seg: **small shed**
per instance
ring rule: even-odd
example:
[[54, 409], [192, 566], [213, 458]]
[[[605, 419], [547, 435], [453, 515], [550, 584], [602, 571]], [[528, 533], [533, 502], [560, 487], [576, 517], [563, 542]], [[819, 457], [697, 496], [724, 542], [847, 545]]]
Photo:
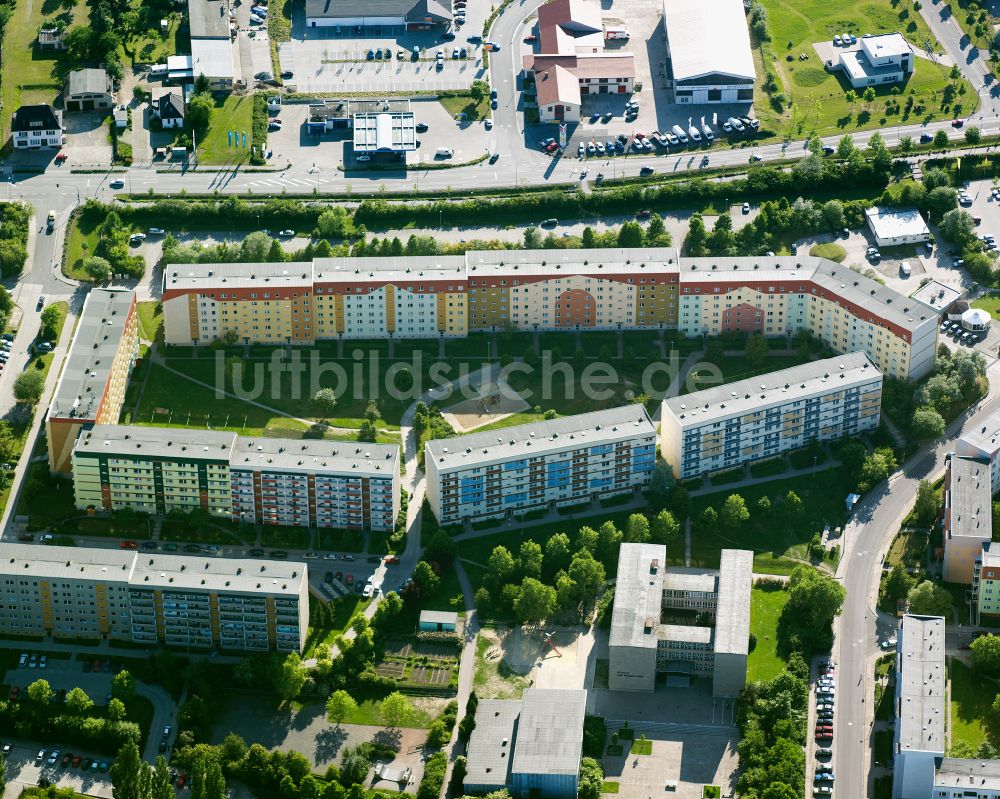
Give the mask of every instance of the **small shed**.
[[424, 610], [420, 612], [418, 627], [420, 631], [441, 632], [457, 632], [458, 616], [457, 612], [451, 612]]

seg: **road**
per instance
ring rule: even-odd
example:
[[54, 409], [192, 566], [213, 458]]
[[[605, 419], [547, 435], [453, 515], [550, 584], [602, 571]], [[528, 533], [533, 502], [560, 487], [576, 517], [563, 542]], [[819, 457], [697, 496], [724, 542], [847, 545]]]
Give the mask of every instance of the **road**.
[[972, 412], [950, 424], [944, 438], [913, 456], [887, 483], [872, 491], [856, 508], [844, 531], [844, 548], [837, 575], [846, 589], [846, 600], [837, 624], [834, 652], [838, 670], [838, 688], [834, 743], [838, 796], [870, 796], [870, 739], [873, 720], [873, 674], [875, 658], [880, 654], [877, 642], [888, 630], [877, 628], [876, 602], [883, 558], [904, 517], [912, 507], [920, 480], [934, 480], [943, 474], [945, 456], [954, 449], [954, 443], [964, 429], [972, 429], [1000, 407], [1000, 362], [995, 362], [989, 367], [990, 391]]

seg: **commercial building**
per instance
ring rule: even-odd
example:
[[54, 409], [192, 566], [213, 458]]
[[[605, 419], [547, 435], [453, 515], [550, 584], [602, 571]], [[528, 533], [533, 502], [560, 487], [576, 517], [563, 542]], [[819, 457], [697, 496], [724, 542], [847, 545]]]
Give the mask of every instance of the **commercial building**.
[[686, 479], [772, 457], [820, 441], [855, 435], [878, 427], [883, 376], [864, 352], [854, 352], [663, 400], [661, 417], [661, 453], [678, 478]]
[[912, 47], [899, 32], [863, 37], [857, 49], [851, 48], [840, 52], [839, 64], [854, 89], [904, 82], [914, 70], [914, 55]]
[[451, 0], [377, 0], [358, 6], [349, 0], [306, 0], [305, 12], [307, 27], [320, 27], [355, 28], [358, 33], [367, 28], [404, 28], [408, 30], [424, 30], [436, 27], [448, 27], [454, 18]]
[[[609, 648], [609, 689], [614, 690], [652, 692], [661, 677], [671, 684], [684, 685], [693, 677], [712, 678], [714, 696], [735, 697], [744, 689], [749, 646], [749, 611], [753, 552], [746, 550], [722, 549], [718, 573], [665, 568], [666, 550], [663, 545], [624, 543], [620, 548]], [[679, 609], [707, 614], [713, 618], [712, 626], [662, 622], [663, 613]]]
[[189, 20], [190, 38], [194, 40], [212, 39], [230, 41], [235, 34], [236, 24], [233, 10], [230, 7], [229, 0], [190, 0], [187, 4]]
[[955, 456], [978, 460], [989, 464], [990, 482], [990, 494], [996, 494], [1000, 489], [1000, 410], [998, 410], [976, 427], [964, 430], [955, 447]]
[[76, 506], [80, 508], [107, 511], [129, 508], [157, 515], [195, 509], [237, 521], [259, 524], [384, 531], [393, 531], [400, 501], [399, 453], [398, 446], [294, 439], [250, 438], [227, 432], [99, 424], [81, 435], [73, 450], [72, 463]]
[[967, 799], [971, 797], [978, 799], [998, 799], [1000, 795], [1000, 760], [964, 759], [944, 757], [936, 766], [934, 781], [931, 792], [925, 794], [936, 799]]
[[573, 505], [639, 490], [650, 482], [656, 451], [656, 430], [642, 404], [637, 404], [447, 439], [429, 440], [425, 446], [426, 497], [435, 516], [442, 525], [461, 521], [521, 515], [533, 509]]
[[475, 727], [469, 742], [464, 789], [469, 793], [485, 793], [506, 788], [517, 798], [537, 794], [548, 799], [572, 799], [577, 796], [583, 740], [583, 726], [586, 709], [586, 691], [581, 689], [549, 689], [527, 688], [520, 700], [481, 700], [477, 706]]
[[663, 0], [663, 22], [666, 35], [668, 81], [676, 104], [750, 103], [753, 99], [753, 90], [756, 79], [744, 4], [741, 0], [719, 0], [709, 3], [698, 0]]
[[619, 50], [606, 51], [604, 26], [600, 5], [589, 0], [555, 0], [540, 7], [538, 11], [538, 51], [524, 56], [523, 65], [526, 75], [534, 77], [540, 118], [542, 122], [579, 120], [583, 96], [590, 94], [632, 94], [635, 77], [634, 55], [630, 52]]
[[115, 424], [118, 420], [132, 368], [138, 355], [139, 347], [135, 292], [95, 288], [88, 293], [46, 417], [46, 434], [50, 471], [67, 475], [71, 470], [71, 458], [73, 447], [81, 429], [97, 424]]
[[193, 63], [193, 59], [191, 55], [175, 55], [167, 57], [167, 71], [166, 84], [176, 84], [176, 85], [193, 82], [194, 78]]
[[48, 104], [20, 106], [11, 118], [11, 132], [13, 147], [17, 149], [27, 149], [41, 147], [61, 147], [63, 142], [62, 114]]
[[767, 336], [788, 336], [804, 329], [838, 352], [864, 351], [880, 371], [891, 376], [916, 380], [932, 370], [937, 339], [938, 315], [924, 305], [832, 261], [811, 256], [764, 256], [681, 258], [674, 248], [622, 249], [469, 251], [463, 256], [420, 256], [404, 258], [326, 258], [302, 263], [168, 265], [164, 271], [163, 297], [166, 343], [181, 345], [210, 344], [232, 329], [244, 343], [310, 344], [317, 340], [342, 338], [466, 336], [470, 331], [525, 330], [588, 330], [675, 329], [690, 338], [730, 332], [759, 332]]
[[411, 110], [403, 111], [384, 111], [355, 114], [353, 120], [353, 151], [357, 154], [370, 155], [382, 155], [398, 157], [415, 150], [417, 146], [415, 116]]
[[64, 85], [63, 96], [63, 106], [68, 111], [80, 111], [109, 110], [114, 106], [113, 87], [111, 79], [105, 69], [93, 68], [85, 68], [72, 71], [67, 74]]
[[865, 210], [867, 222], [878, 246], [882, 247], [924, 242], [930, 240], [930, 231], [918, 209], [893, 209], [874, 207]]
[[91, 548], [49, 547], [4, 543], [0, 545], [0, 633], [7, 635], [119, 640], [152, 646], [215, 648], [234, 651], [302, 651], [309, 623], [307, 566], [303, 563], [172, 555]]
[[226, 39], [192, 39], [191, 44], [192, 73], [195, 79], [204, 75], [208, 81], [210, 90], [217, 92], [230, 92], [236, 80], [237, 71], [234, 61], [234, 49], [230, 40]]
[[990, 466], [986, 462], [951, 454], [947, 457], [943, 491], [943, 536], [944, 542], [943, 575], [945, 581], [969, 585], [973, 583], [974, 564], [979, 557], [984, 544], [992, 541], [992, 495], [990, 479]]

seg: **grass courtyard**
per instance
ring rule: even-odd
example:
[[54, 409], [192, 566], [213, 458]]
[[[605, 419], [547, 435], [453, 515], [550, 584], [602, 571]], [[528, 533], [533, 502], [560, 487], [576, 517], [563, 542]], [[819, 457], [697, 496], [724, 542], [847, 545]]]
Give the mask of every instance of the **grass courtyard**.
[[991, 293], [978, 298], [971, 303], [971, 307], [985, 310], [995, 317], [1000, 316], [1000, 294], [993, 294]]
[[954, 658], [950, 658], [949, 674], [951, 683], [950, 726], [952, 747], [962, 741], [976, 748], [987, 739], [985, 719], [992, 713], [992, 703], [997, 694], [998, 686], [996, 682], [976, 674], [971, 667]]
[[[223, 98], [216, 98], [207, 133], [198, 142], [198, 163], [209, 164], [218, 164], [249, 158], [249, 145], [251, 134], [253, 103], [252, 95], [240, 96], [230, 95]], [[246, 134], [248, 146], [245, 150], [229, 146], [228, 131], [233, 131]]]
[[756, 643], [748, 658], [747, 669], [747, 681], [764, 681], [772, 679], [782, 672], [785, 666], [784, 660], [778, 656], [776, 651], [778, 619], [790, 595], [784, 590], [764, 590], [754, 587], [751, 592], [750, 631]]
[[[839, 74], [827, 72], [813, 45], [820, 42], [830, 42], [835, 34], [852, 33], [859, 39], [865, 34], [901, 32], [915, 48], [942, 51], [912, 0], [874, 0], [870, 2], [853, 2], [849, 0], [760, 0], [767, 11], [775, 60], [773, 64], [762, 64], [767, 48], [754, 48], [760, 77], [755, 90], [754, 107], [763, 127], [780, 135], [803, 136], [814, 132], [823, 135], [969, 115], [978, 105], [978, 96], [961, 77], [956, 82], [956, 94], [951, 104], [945, 103], [945, 88], [950, 83], [949, 68], [920, 57], [916, 58], [916, 69], [895, 95], [891, 87], [878, 88], [875, 102], [867, 104], [860, 100], [852, 104], [846, 100], [846, 93], [851, 87]], [[786, 103], [782, 111], [777, 110], [763, 89], [768, 71], [777, 73]], [[799, 60], [800, 53], [807, 55], [807, 60]]]

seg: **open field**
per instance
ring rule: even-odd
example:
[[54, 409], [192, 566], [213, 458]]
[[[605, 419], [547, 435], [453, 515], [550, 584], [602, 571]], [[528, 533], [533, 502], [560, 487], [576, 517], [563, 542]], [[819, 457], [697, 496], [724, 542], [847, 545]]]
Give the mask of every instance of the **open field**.
[[783, 671], [785, 663], [776, 653], [777, 640], [776, 636], [778, 619], [789, 597], [788, 592], [783, 590], [767, 591], [753, 587], [751, 594], [750, 631], [755, 640], [755, 645], [748, 658], [747, 671], [747, 682], [771, 680]]
[[997, 693], [997, 683], [975, 674], [970, 667], [955, 658], [951, 658], [949, 672], [951, 683], [951, 700], [950, 713], [951, 745], [965, 742], [976, 748], [987, 740], [986, 723], [992, 712], [992, 703]]
[[225, 163], [237, 159], [249, 158], [249, 146], [246, 150], [228, 146], [228, 131], [235, 131], [241, 134], [246, 133], [248, 145], [250, 140], [253, 104], [252, 95], [242, 96], [229, 95], [223, 99], [216, 97], [215, 106], [211, 116], [208, 131], [198, 142], [198, 163], [211, 164]]

